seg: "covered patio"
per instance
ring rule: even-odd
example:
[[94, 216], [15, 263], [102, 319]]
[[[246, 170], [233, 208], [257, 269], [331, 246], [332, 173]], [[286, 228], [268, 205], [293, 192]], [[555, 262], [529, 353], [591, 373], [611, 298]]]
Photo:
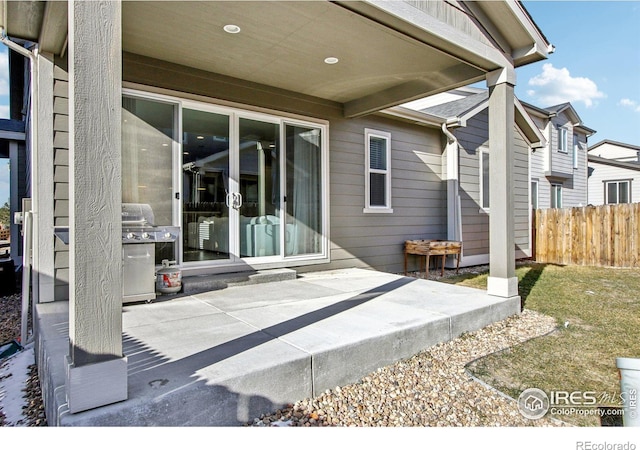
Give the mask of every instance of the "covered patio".
[[229, 288], [147, 304], [126, 305], [123, 314], [123, 352], [128, 361], [128, 400], [70, 415], [65, 394], [64, 356], [68, 350], [68, 302], [57, 302], [38, 305], [39, 361], [47, 366], [50, 377], [41, 381], [50, 425], [73, 426], [240, 426], [263, 413], [268, 413], [288, 403], [315, 396], [329, 389], [355, 382], [376, 369], [413, 355], [431, 346], [520, 312], [519, 297], [507, 299], [487, 295], [484, 291], [364, 269], [346, 269], [302, 274], [295, 280]]

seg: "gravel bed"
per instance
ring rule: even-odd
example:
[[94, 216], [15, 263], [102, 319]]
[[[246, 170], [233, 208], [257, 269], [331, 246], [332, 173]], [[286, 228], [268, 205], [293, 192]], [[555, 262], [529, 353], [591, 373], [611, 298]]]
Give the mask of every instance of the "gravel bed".
[[[37, 370], [37, 366], [34, 364], [29, 366], [30, 372], [26, 384], [23, 397], [27, 405], [24, 409], [25, 420], [21, 425], [30, 427], [35, 426], [46, 426], [46, 421], [44, 413], [44, 408]], [[8, 296], [0, 297], [0, 343], [8, 342], [15, 339], [20, 336], [21, 314], [21, 294], [15, 294]], [[6, 426], [5, 417], [1, 410], [0, 413], [0, 426]]]
[[519, 413], [516, 401], [477, 381], [466, 371], [465, 366], [477, 358], [518, 344], [528, 339], [542, 335], [553, 330], [556, 325], [555, 319], [526, 309], [519, 315], [513, 316], [472, 333], [467, 333], [449, 342], [437, 345], [411, 358], [380, 369], [366, 376], [358, 383], [329, 390], [315, 398], [302, 400], [281, 410], [254, 419], [250, 426], [432, 426], [559, 426], [560, 422], [545, 418], [534, 421], [526, 419]]

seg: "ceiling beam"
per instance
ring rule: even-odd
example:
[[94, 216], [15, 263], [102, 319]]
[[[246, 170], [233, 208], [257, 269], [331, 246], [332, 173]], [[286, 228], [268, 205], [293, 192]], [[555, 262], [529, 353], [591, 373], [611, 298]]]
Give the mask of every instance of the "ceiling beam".
[[372, 113], [404, 103], [482, 80], [486, 74], [480, 70], [464, 64], [457, 64], [449, 68], [418, 79], [413, 80], [397, 85], [379, 92], [346, 102], [343, 109], [345, 117], [350, 118], [366, 115]]

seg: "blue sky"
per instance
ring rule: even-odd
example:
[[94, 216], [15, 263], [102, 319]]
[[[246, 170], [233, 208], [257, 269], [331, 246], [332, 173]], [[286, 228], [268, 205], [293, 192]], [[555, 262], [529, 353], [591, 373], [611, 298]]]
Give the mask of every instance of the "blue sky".
[[608, 139], [640, 146], [640, 1], [568, 1], [564, 2], [537, 0], [523, 3], [548, 40], [556, 47], [556, 51], [546, 60], [517, 69], [516, 95], [522, 100], [541, 108], [570, 101], [585, 125], [597, 131], [589, 140], [590, 145]]
[[[556, 47], [556, 51], [546, 60], [517, 69], [516, 95], [522, 100], [540, 107], [545, 107], [570, 101], [585, 125], [597, 131], [590, 139], [590, 144], [594, 144], [604, 139], [608, 139], [640, 146], [640, 1], [572, 1], [532, 0], [523, 3], [550, 42]], [[5, 45], [0, 45], [0, 118], [8, 118], [8, 96], [7, 51]], [[0, 204], [8, 197], [8, 166], [4, 161], [0, 161]]]

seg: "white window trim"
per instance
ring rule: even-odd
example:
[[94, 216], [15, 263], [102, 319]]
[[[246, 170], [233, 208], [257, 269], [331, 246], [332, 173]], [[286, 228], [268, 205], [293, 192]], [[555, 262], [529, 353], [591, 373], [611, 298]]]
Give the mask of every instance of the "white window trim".
[[489, 149], [485, 148], [481, 148], [478, 154], [479, 156], [479, 200], [480, 212], [490, 213], [490, 199], [487, 199], [489, 206], [484, 208], [484, 191], [483, 162], [484, 158], [483, 155], [486, 154], [490, 157]]
[[[365, 128], [364, 132], [365, 156], [365, 205], [363, 211], [364, 214], [379, 213], [393, 213], [391, 202], [392, 197], [391, 194], [391, 133]], [[386, 162], [386, 170], [372, 169], [370, 166], [370, 137], [385, 139], [387, 143]], [[370, 203], [370, 173], [385, 174], [385, 200], [386, 206], [372, 206]]]
[[566, 128], [562, 127], [558, 127], [558, 152], [564, 153], [568, 153], [568, 131]]
[[[610, 180], [604, 181], [604, 198], [605, 204], [624, 204], [633, 202], [632, 198], [631, 185], [631, 179], [625, 179], [621, 180]], [[628, 183], [628, 202], [622, 203], [619, 200], [620, 195], [619, 186], [622, 183]], [[617, 203], [609, 203], [608, 194], [609, 196], [608, 185], [613, 184], [619, 185], [617, 187]]]
[[573, 169], [578, 169], [579, 165], [579, 139], [577, 134], [573, 134], [573, 152], [572, 156], [573, 162]]
[[[531, 190], [529, 198], [530, 198], [530, 208], [533, 209], [539, 209], [539, 189], [540, 185], [538, 180], [531, 180], [530, 187]], [[535, 202], [536, 204], [534, 208], [533, 199], [533, 185], [534, 183], [536, 187], [535, 192]]]

